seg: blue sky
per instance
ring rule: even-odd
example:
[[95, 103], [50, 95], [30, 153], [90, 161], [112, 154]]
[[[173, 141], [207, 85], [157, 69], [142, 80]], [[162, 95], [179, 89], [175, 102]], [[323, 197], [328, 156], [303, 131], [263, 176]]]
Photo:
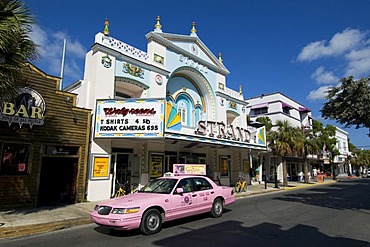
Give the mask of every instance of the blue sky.
[[237, 0], [221, 1], [217, 0], [157, 1], [145, 0], [127, 1], [66, 0], [62, 1], [54, 0], [25, 0], [27, 5], [36, 17], [37, 23], [33, 28], [32, 39], [41, 46], [42, 58], [35, 65], [48, 74], [60, 76], [63, 39], [67, 38], [67, 50], [63, 83], [65, 87], [83, 77], [85, 55], [93, 43], [95, 34], [103, 31], [105, 18], [109, 19], [110, 36], [142, 50], [146, 51], [146, 43], [145, 34], [153, 30], [157, 15], [161, 17], [162, 30], [167, 33], [190, 34], [192, 21], [196, 23], [197, 35], [217, 57], [221, 51], [224, 64], [230, 72], [226, 80], [227, 86], [237, 91], [241, 84], [245, 98], [253, 97], [262, 94], [280, 92], [294, 99], [312, 110], [312, 116], [325, 124], [330, 123], [348, 131], [351, 142], [360, 148], [370, 149], [370, 140], [367, 129], [344, 128], [335, 122], [322, 119], [320, 112], [324, 99], [324, 92], [327, 87], [337, 85], [341, 78], [351, 75], [357, 78], [370, 76], [370, 20], [369, 16], [370, 0], [275, 0]]

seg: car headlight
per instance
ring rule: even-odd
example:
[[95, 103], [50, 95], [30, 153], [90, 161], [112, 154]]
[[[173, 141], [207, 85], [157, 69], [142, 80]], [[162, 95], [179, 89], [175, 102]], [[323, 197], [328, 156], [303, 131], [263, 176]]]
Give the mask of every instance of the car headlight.
[[115, 208], [112, 210], [112, 214], [126, 214], [135, 213], [139, 212], [140, 207], [136, 207], [132, 208]]

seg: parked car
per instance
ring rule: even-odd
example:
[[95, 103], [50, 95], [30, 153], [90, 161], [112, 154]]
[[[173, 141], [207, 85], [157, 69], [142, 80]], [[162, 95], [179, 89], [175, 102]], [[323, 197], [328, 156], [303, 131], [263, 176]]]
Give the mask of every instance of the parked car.
[[140, 228], [142, 233], [148, 235], [154, 234], [159, 232], [164, 222], [195, 215], [210, 212], [213, 217], [221, 217], [225, 206], [235, 202], [235, 198], [232, 187], [223, 186], [219, 186], [208, 177], [187, 175], [185, 176], [173, 176], [160, 177], [150, 182], [137, 192], [124, 196], [107, 200], [96, 205], [94, 211], [90, 213], [91, 220], [97, 224], [102, 226], [120, 230], [128, 230]]

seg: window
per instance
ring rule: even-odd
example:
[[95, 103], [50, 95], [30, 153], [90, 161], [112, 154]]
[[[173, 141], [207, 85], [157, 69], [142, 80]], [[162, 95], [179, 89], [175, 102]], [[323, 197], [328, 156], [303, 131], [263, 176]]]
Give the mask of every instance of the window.
[[1, 151], [0, 171], [0, 175], [22, 175], [27, 174], [28, 166], [28, 162], [30, 150], [31, 145], [27, 144], [9, 143], [3, 143]]
[[195, 191], [199, 191], [213, 189], [212, 185], [205, 179], [203, 178], [193, 178], [193, 179], [195, 186]]
[[174, 187], [177, 181], [177, 179], [156, 179], [154, 180], [153, 180], [147, 184], [142, 188], [139, 190], [139, 194], [140, 192], [147, 193], [153, 193], [170, 194]]
[[181, 123], [182, 125], [186, 125], [187, 123], [187, 112], [186, 105], [182, 102], [180, 102], [177, 110], [179, 117], [180, 115]]
[[126, 94], [122, 92], [117, 92], [116, 90], [115, 97], [117, 99], [131, 98], [131, 96]]
[[186, 125], [186, 121], [187, 123], [186, 118], [186, 109], [178, 109], [180, 110], [181, 122], [181, 123]]
[[269, 108], [265, 107], [264, 108], [260, 108], [254, 109], [252, 111], [253, 115], [260, 115], [265, 114], [269, 111], [266, 110]]
[[192, 192], [193, 191], [192, 184], [191, 180], [189, 179], [183, 179], [178, 183], [177, 188], [182, 188], [184, 193]]
[[284, 113], [288, 115], [290, 115], [290, 108], [288, 107], [283, 107], [283, 113]]

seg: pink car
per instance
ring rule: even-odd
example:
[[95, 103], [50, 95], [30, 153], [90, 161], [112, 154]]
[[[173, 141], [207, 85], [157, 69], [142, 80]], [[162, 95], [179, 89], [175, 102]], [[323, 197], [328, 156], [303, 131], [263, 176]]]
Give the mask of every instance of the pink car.
[[136, 193], [108, 200], [100, 203], [95, 207], [94, 211], [89, 214], [92, 221], [99, 225], [116, 229], [125, 230], [140, 228], [141, 232], [147, 235], [154, 234], [160, 231], [163, 222], [199, 214], [210, 212], [213, 217], [221, 217], [224, 206], [235, 202], [235, 198], [232, 187], [216, 185], [211, 179], [201, 176], [193, 176], [188, 175], [182, 176], [161, 177], [150, 182]]

